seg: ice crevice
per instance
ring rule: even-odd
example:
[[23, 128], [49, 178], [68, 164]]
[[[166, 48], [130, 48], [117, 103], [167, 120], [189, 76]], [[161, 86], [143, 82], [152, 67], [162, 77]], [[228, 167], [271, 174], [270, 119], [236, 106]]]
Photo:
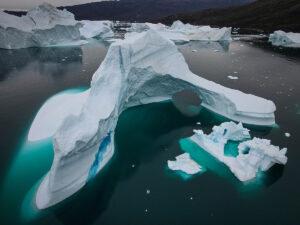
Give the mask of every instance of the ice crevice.
[[[65, 113], [64, 118], [56, 122], [51, 110], [32, 123], [41, 124], [43, 120], [54, 123], [56, 128], [46, 134], [53, 135], [54, 160], [50, 170], [39, 187], [36, 196], [36, 204], [39, 209], [47, 208], [63, 200], [78, 191], [89, 179], [89, 174], [92, 167], [97, 173], [105, 166], [112, 156], [114, 151], [114, 133], [119, 116], [125, 109], [134, 106], [171, 99], [174, 94], [185, 89], [194, 91], [202, 100], [203, 106], [227, 118], [244, 123], [269, 126], [275, 124], [274, 112], [276, 108], [272, 101], [225, 87], [203, 78], [191, 72], [183, 56], [173, 42], [162, 36], [157, 31], [150, 29], [149, 31], [140, 33], [125, 39], [117, 41], [111, 45], [103, 62], [93, 76], [88, 94], [84, 99], [79, 113], [74, 114], [71, 110], [72, 101], [62, 103]], [[42, 128], [38, 126], [31, 131], [34, 135], [30, 137], [35, 140], [40, 139], [38, 130]], [[105, 143], [106, 149], [101, 157], [97, 156], [101, 143]], [[111, 142], [105, 141], [109, 134]], [[80, 94], [73, 94], [75, 100]], [[94, 165], [96, 156], [98, 166]]]

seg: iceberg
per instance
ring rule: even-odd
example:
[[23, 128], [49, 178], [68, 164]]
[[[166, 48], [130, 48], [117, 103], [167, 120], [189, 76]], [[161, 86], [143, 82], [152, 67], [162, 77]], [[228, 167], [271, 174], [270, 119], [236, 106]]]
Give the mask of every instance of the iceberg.
[[73, 14], [64, 9], [65, 10], [59, 10], [50, 4], [44, 3], [29, 11], [25, 16], [20, 17], [11, 15], [0, 10], [0, 48], [9, 49], [15, 49], [33, 47], [44, 47], [70, 45], [79, 45], [87, 43], [85, 39], [97, 36], [105, 38], [112, 37], [113, 33], [107, 21], [76, 21]]
[[231, 41], [231, 27], [227, 28], [228, 27], [218, 28], [212, 28], [209, 26], [197, 26], [188, 24], [184, 24], [180, 21], [175, 21], [172, 25], [169, 30], [171, 32], [184, 33], [190, 41]]
[[210, 110], [233, 120], [251, 124], [266, 125], [273, 125], [275, 121], [274, 112], [276, 108], [273, 102], [250, 94], [228, 88], [207, 80], [191, 72], [183, 56], [178, 50], [175, 44], [162, 36], [156, 30], [150, 30], [125, 39], [117, 41], [110, 46], [106, 57], [92, 77], [91, 86], [88, 96], [78, 116], [68, 113], [56, 132], [53, 139], [54, 159], [50, 170], [45, 177], [39, 187], [36, 196], [36, 204], [39, 209], [43, 209], [53, 205], [72, 195], [87, 183], [90, 179], [90, 174], [94, 175], [102, 169], [113, 155], [114, 149], [114, 134], [119, 116], [126, 108], [149, 103], [170, 100], [174, 94], [183, 90], [191, 90], [197, 94], [202, 101], [202, 105]]
[[114, 37], [114, 33], [111, 28], [112, 26], [112, 22], [110, 21], [93, 21], [83, 20], [79, 22], [84, 25], [79, 29], [79, 30], [82, 36], [87, 39], [91, 38], [96, 37], [103, 39], [109, 39]]
[[286, 155], [287, 149], [285, 148], [281, 149], [277, 146], [271, 145], [270, 140], [265, 139], [255, 138], [242, 142], [238, 146], [238, 153], [237, 157], [227, 156], [224, 153], [224, 148], [227, 141], [242, 141], [250, 138], [249, 130], [243, 127], [241, 123], [237, 124], [233, 122], [226, 122], [218, 126], [213, 126], [213, 131], [208, 135], [204, 134], [202, 130], [194, 130], [195, 134], [189, 138], [192, 141], [223, 163], [228, 166], [234, 175], [241, 181], [245, 182], [255, 178], [259, 171], [266, 171], [276, 163], [281, 164], [287, 164], [287, 159]]
[[[213, 41], [211, 42], [220, 41], [231, 41], [231, 28], [223, 27], [225, 28], [212, 28], [209, 26], [197, 26], [188, 24], [184, 24], [180, 21], [176, 21], [169, 27], [160, 23], [156, 24], [150, 23], [134, 23], [126, 30], [134, 33], [138, 33], [149, 30], [149, 29], [153, 29], [160, 33], [164, 37], [177, 43], [185, 43], [191, 41]], [[131, 35], [130, 33], [126, 35]]]
[[202, 167], [196, 163], [196, 162], [191, 159], [189, 153], [184, 153], [178, 156], [177, 156], [175, 161], [172, 161], [168, 160], [168, 165], [169, 169], [174, 170], [179, 170], [187, 174], [188, 174], [192, 175], [200, 172], [201, 170], [202, 172]]
[[11, 49], [25, 48], [29, 47], [50, 46], [68, 43], [72, 41], [80, 41], [80, 36], [79, 27], [83, 26], [75, 20], [73, 14], [65, 10], [59, 10], [48, 4], [45, 3], [29, 11], [25, 16], [19, 17], [7, 14], [1, 11], [0, 14], [0, 48]]
[[290, 47], [294, 47], [299, 48], [300, 46], [300, 33], [293, 33], [291, 32], [287, 33], [283, 31], [279, 30], [271, 34], [270, 33], [269, 40], [272, 44], [273, 45], [277, 46]]

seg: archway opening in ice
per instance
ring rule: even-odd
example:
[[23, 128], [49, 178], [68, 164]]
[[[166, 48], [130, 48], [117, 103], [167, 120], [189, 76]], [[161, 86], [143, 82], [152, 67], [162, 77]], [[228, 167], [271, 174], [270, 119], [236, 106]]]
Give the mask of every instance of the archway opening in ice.
[[202, 101], [199, 96], [193, 90], [185, 89], [176, 93], [172, 96], [172, 101], [174, 105], [180, 112], [186, 116], [194, 116], [198, 115], [201, 109], [201, 105]]

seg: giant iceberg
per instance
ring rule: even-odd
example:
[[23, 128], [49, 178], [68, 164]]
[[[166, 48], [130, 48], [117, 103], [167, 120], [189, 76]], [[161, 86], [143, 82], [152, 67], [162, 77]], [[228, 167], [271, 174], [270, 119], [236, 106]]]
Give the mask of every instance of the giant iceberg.
[[300, 47], [300, 33], [293, 33], [291, 32], [287, 33], [283, 31], [279, 30], [271, 34], [270, 33], [269, 40], [272, 44], [273, 45], [277, 46], [292, 47]]
[[82, 44], [87, 42], [82, 39], [90, 38], [94, 36], [112, 37], [112, 31], [106, 21], [76, 21], [73, 14], [64, 9], [65, 10], [59, 10], [47, 3], [44, 3], [29, 11], [25, 16], [20, 17], [11, 15], [0, 10], [0, 48], [9, 49], [15, 49], [31, 47], [45, 47], [61, 45]]
[[[174, 43], [160, 35], [156, 30], [150, 30], [123, 40], [119, 40], [111, 45], [103, 62], [92, 78], [90, 92], [79, 113], [75, 115], [71, 113], [71, 107], [69, 115], [65, 114], [65, 118], [54, 135], [53, 146], [55, 154], [52, 166], [40, 185], [36, 195], [36, 204], [39, 209], [47, 208], [61, 201], [76, 192], [98, 173], [112, 156], [114, 151], [114, 134], [119, 116], [128, 107], [171, 99], [173, 94], [186, 89], [194, 91], [202, 100], [202, 105], [210, 110], [233, 120], [251, 124], [266, 125], [273, 125], [275, 121], [274, 113], [275, 107], [273, 102], [250, 94], [246, 94], [240, 91], [227, 88], [192, 73], [189, 69], [182, 54], [178, 50]], [[56, 122], [50, 110], [45, 119]], [[66, 108], [69, 102], [65, 102]]]
[[220, 161], [227, 165], [229, 168], [240, 181], [248, 181], [256, 177], [258, 171], [266, 171], [273, 165], [276, 163], [281, 164], [286, 164], [287, 160], [286, 154], [287, 150], [286, 148], [280, 149], [277, 146], [271, 145], [270, 140], [257, 138], [243, 142], [238, 145], [238, 153], [237, 157], [227, 156], [225, 155], [224, 150], [225, 145], [229, 140], [234, 141], [241, 141], [250, 138], [249, 130], [243, 127], [241, 123], [237, 124], [233, 122], [226, 122], [218, 126], [214, 126], [212, 132], [208, 135], [204, 134], [202, 130], [194, 130], [195, 134], [189, 138], [191, 140]]

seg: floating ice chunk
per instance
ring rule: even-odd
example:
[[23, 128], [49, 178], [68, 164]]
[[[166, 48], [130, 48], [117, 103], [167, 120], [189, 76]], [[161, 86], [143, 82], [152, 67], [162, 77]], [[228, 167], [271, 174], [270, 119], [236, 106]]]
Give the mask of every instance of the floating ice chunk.
[[85, 91], [80, 93], [64, 93], [58, 94], [51, 98], [41, 107], [36, 116], [30, 128], [28, 135], [28, 141], [35, 141], [47, 138], [52, 137], [58, 128], [66, 118], [70, 115], [79, 115], [84, 104], [89, 94], [90, 90]]
[[227, 77], [230, 79], [234, 80], [239, 79], [237, 78], [239, 77], [235, 76], [228, 75]]
[[193, 49], [192, 52], [197, 52], [197, 50], [195, 49]]
[[205, 135], [202, 130], [195, 130], [195, 134], [189, 138], [203, 149], [228, 166], [229, 168], [240, 181], [247, 181], [255, 178], [257, 173], [259, 170], [264, 171], [268, 170], [270, 167], [276, 163], [281, 164], [286, 164], [287, 160], [286, 154], [287, 150], [286, 147], [280, 150], [279, 147], [271, 145], [269, 140], [256, 138], [243, 142], [238, 145], [238, 155], [236, 158], [224, 155], [224, 147], [228, 140], [239, 141], [250, 138], [249, 131], [240, 124], [236, 125], [232, 122], [228, 123], [223, 123], [219, 126], [214, 126], [210, 135]]
[[106, 39], [114, 37], [114, 33], [111, 28], [112, 24], [112, 22], [108, 21], [92, 21], [84, 20], [79, 22], [84, 25], [79, 30], [82, 36], [85, 38], [100, 37], [98, 38]]
[[290, 133], [286, 132], [285, 135], [286, 137], [290, 137], [291, 136]]
[[278, 46], [291, 47], [295, 47], [299, 48], [300, 46], [300, 33], [293, 33], [291, 32], [287, 33], [283, 31], [279, 30], [271, 34], [270, 33], [269, 40], [272, 44], [273, 45]]
[[195, 124], [200, 125], [201, 125], [201, 122], [198, 122]]
[[196, 162], [191, 159], [189, 154], [187, 153], [185, 153], [178, 156], [177, 156], [175, 161], [172, 161], [168, 160], [168, 165], [169, 169], [174, 170], [179, 170], [186, 173], [191, 175], [193, 174], [200, 173], [198, 172], [202, 171], [202, 167], [196, 163]]
[[150, 190], [148, 188], [146, 191], [146, 194], [150, 194]]
[[149, 31], [116, 42], [111, 45], [105, 58], [92, 78], [90, 92], [78, 116], [70, 115], [66, 117], [54, 135], [53, 144], [55, 155], [51, 169], [41, 184], [36, 195], [36, 204], [39, 209], [46, 208], [59, 202], [68, 197], [80, 189], [88, 180], [90, 168], [95, 166], [95, 160], [102, 142], [110, 135], [110, 139], [104, 159], [97, 168], [97, 173], [104, 167], [114, 152], [114, 133], [120, 113], [129, 107], [161, 101], [170, 100], [175, 93], [185, 90], [192, 90], [202, 99], [202, 106], [228, 118], [250, 124], [271, 125], [275, 123], [275, 106], [273, 102], [250, 94], [227, 88], [203, 78], [191, 72], [182, 55], [175, 44], [151, 28]]

